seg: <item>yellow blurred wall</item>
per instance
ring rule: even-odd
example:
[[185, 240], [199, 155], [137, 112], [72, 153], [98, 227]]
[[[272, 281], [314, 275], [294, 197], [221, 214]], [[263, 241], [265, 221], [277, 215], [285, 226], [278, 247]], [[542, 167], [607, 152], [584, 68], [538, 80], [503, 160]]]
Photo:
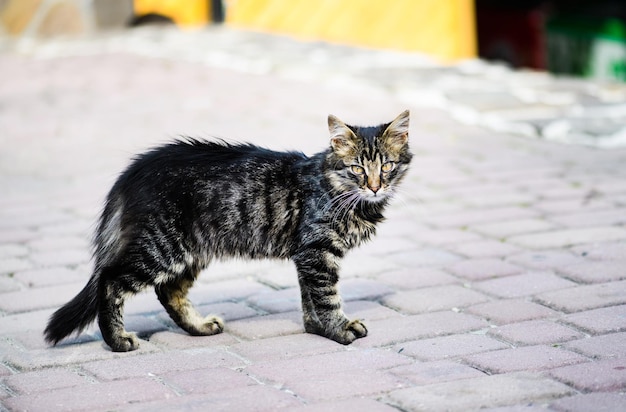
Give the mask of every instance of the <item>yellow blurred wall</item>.
[[423, 52], [447, 61], [476, 56], [476, 43], [474, 5], [474, 0], [270, 0], [231, 0], [227, 3], [226, 22], [233, 26], [293, 35], [306, 39], [320, 39], [335, 42], [379, 48], [384, 48]]
[[[231, 26], [290, 35], [309, 40], [323, 40], [340, 43], [370, 47], [422, 52], [445, 61], [476, 57], [476, 45], [474, 0], [223, 0], [226, 7], [226, 23]], [[134, 0], [135, 14], [157, 13], [172, 18], [177, 24], [185, 26], [207, 24], [210, 16], [210, 0]]]

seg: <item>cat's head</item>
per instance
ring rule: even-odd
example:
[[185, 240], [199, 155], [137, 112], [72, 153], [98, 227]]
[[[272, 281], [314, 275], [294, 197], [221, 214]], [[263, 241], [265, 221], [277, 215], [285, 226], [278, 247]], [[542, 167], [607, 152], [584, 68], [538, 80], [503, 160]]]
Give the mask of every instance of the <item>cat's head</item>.
[[407, 109], [389, 123], [373, 127], [361, 127], [349, 126], [333, 115], [328, 116], [331, 150], [329, 156], [331, 171], [326, 175], [335, 189], [342, 192], [358, 194], [359, 200], [376, 203], [386, 201], [392, 196], [397, 185], [406, 173], [412, 156], [408, 148], [409, 113]]

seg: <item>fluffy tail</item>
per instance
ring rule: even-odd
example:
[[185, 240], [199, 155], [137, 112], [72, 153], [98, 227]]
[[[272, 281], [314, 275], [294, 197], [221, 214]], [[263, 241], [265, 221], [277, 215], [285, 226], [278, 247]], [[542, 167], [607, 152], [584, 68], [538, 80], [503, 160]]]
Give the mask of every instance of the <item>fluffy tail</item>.
[[94, 274], [84, 288], [69, 302], [58, 310], [52, 315], [44, 332], [45, 340], [50, 344], [55, 345], [61, 340], [74, 332], [80, 333], [86, 327], [93, 322], [98, 312], [98, 275]]

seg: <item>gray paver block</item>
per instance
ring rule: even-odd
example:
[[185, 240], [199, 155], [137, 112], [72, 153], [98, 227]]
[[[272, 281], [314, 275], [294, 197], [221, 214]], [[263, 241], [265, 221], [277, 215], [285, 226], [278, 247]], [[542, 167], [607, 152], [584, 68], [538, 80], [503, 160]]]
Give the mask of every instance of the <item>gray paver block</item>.
[[403, 269], [384, 273], [377, 276], [377, 279], [399, 290], [415, 289], [425, 287], [444, 285], [444, 284], [459, 283], [458, 279], [448, 274], [441, 270], [432, 268], [415, 268], [413, 269]]
[[400, 366], [387, 370], [391, 373], [402, 377], [418, 385], [422, 385], [471, 378], [485, 376], [484, 373], [473, 368], [454, 361], [440, 360], [441, 361], [422, 362], [418, 362], [407, 365]]
[[413, 314], [433, 312], [456, 308], [461, 308], [489, 300], [485, 295], [465, 287], [458, 285], [448, 285], [405, 291], [400, 291], [382, 298], [382, 303], [401, 312], [409, 314]]
[[587, 364], [567, 366], [549, 371], [549, 375], [583, 392], [606, 392], [621, 391], [626, 388], [626, 359], [609, 359]]
[[517, 345], [526, 345], [553, 344], [572, 340], [582, 338], [583, 334], [570, 328], [551, 321], [543, 320], [533, 320], [529, 321], [505, 325], [489, 330], [490, 335]]
[[22, 395], [49, 391], [64, 388], [87, 385], [91, 384], [90, 380], [85, 377], [66, 369], [53, 368], [23, 373], [13, 375], [6, 378], [3, 383], [18, 394]]
[[602, 283], [626, 279], [626, 261], [595, 261], [593, 262], [587, 262], [563, 267], [558, 269], [558, 272], [562, 275], [577, 282], [584, 283]]
[[487, 280], [473, 284], [474, 288], [482, 292], [501, 298], [520, 298], [535, 295], [546, 291], [567, 289], [577, 285], [573, 282], [569, 281], [559, 277], [549, 272], [532, 272], [523, 274]]
[[350, 410], [374, 412], [396, 412], [397, 409], [378, 401], [371, 399], [360, 397], [343, 400], [337, 400], [315, 403], [309, 403], [296, 407], [288, 408], [284, 411], [288, 412], [342, 412]]
[[169, 372], [224, 367], [236, 367], [245, 365], [242, 360], [224, 351], [208, 349], [191, 349], [166, 353], [145, 354], [136, 357], [130, 362], [126, 359], [110, 359], [85, 363], [80, 367], [101, 380], [118, 380], [144, 376], [148, 374], [159, 375]]
[[382, 320], [368, 322], [368, 336], [352, 343], [352, 346], [359, 347], [373, 347], [386, 346], [411, 340], [440, 336], [482, 329], [486, 327], [487, 323], [480, 319], [462, 313], [458, 313], [451, 311], [443, 311], [424, 314], [393, 318]]
[[459, 411], [475, 410], [486, 407], [511, 405], [522, 402], [543, 402], [574, 393], [572, 389], [560, 383], [548, 379], [525, 373], [505, 375], [496, 375], [428, 385], [395, 391], [389, 395], [390, 402], [406, 410], [436, 410]]
[[253, 362], [260, 362], [274, 359], [279, 360], [315, 355], [324, 353], [342, 351], [344, 347], [331, 340], [312, 334], [297, 334], [285, 336], [272, 337], [257, 341], [251, 341], [238, 343], [230, 346], [229, 351]]
[[531, 234], [514, 236], [507, 239], [507, 241], [519, 246], [531, 249], [540, 249], [566, 247], [579, 244], [597, 242], [620, 240], [626, 239], [626, 230], [618, 227], [607, 226], [603, 227], [595, 227], [576, 229], [570, 229]]
[[603, 307], [614, 305], [618, 305], [626, 303], [626, 281], [620, 281], [601, 284], [578, 286], [561, 290], [557, 290], [540, 294], [536, 297], [537, 301], [549, 307], [566, 312], [576, 312]]
[[557, 269], [560, 267], [584, 262], [583, 259], [567, 251], [559, 250], [542, 250], [538, 251], [529, 251], [513, 255], [507, 258], [508, 261], [531, 269], [540, 270], [552, 270]]
[[254, 385], [209, 394], [199, 395], [190, 394], [185, 396], [169, 397], [165, 400], [141, 403], [136, 405], [124, 406], [124, 411], [161, 412], [169, 412], [175, 410], [183, 410], [193, 412], [199, 412], [213, 410], [231, 410], [234, 406], [242, 411], [265, 410], [283, 410], [290, 407], [298, 407], [303, 404], [294, 395], [267, 385]]
[[456, 275], [469, 280], [482, 280], [492, 278], [502, 277], [514, 275], [522, 273], [523, 269], [519, 267], [498, 259], [469, 259], [449, 266], [445, 269]]
[[536, 371], [554, 368], [568, 365], [581, 363], [590, 361], [589, 359], [575, 353], [549, 346], [541, 345], [506, 349], [490, 352], [481, 353], [464, 357], [464, 361], [470, 365], [478, 368], [481, 370], [496, 374], [520, 371]]
[[557, 316], [558, 312], [533, 302], [517, 299], [503, 299], [479, 304], [465, 309], [465, 312], [479, 316], [493, 323], [500, 325], [530, 320]]
[[562, 321], [573, 325], [592, 334], [599, 334], [615, 332], [626, 331], [626, 305], [619, 305], [571, 314], [564, 317]]
[[10, 398], [3, 401], [9, 409], [18, 410], [47, 410], [52, 406], [57, 411], [69, 411], [114, 409], [128, 406], [134, 403], [159, 399], [163, 400], [175, 397], [175, 393], [160, 383], [146, 378], [137, 378], [137, 379], [109, 382], [54, 390]]
[[557, 400], [550, 404], [550, 408], [560, 412], [586, 412], [590, 411], [599, 412], [613, 412], [626, 410], [626, 395], [622, 393], [591, 393], [589, 394], [581, 394]]
[[501, 349], [510, 348], [510, 346], [496, 340], [483, 335], [469, 334], [463, 334], [406, 342], [395, 346], [395, 349], [405, 355], [413, 357], [425, 361], [441, 360], [444, 359]]
[[616, 333], [582, 339], [566, 343], [564, 347], [568, 349], [585, 355], [594, 358], [626, 358], [626, 332], [619, 332], [621, 333]]

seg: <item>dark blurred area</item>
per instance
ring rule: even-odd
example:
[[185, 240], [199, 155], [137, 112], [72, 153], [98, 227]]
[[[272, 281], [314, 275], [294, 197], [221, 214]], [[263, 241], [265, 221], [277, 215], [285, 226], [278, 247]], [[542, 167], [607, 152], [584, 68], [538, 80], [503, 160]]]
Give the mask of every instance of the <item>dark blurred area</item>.
[[554, 73], [575, 75], [602, 79], [626, 81], [626, 0], [598, 0], [594, 1], [574, 0], [510, 0], [505, 2], [496, 0], [476, 0], [476, 15], [479, 56], [484, 59], [504, 62], [513, 67], [522, 67], [549, 71]]

